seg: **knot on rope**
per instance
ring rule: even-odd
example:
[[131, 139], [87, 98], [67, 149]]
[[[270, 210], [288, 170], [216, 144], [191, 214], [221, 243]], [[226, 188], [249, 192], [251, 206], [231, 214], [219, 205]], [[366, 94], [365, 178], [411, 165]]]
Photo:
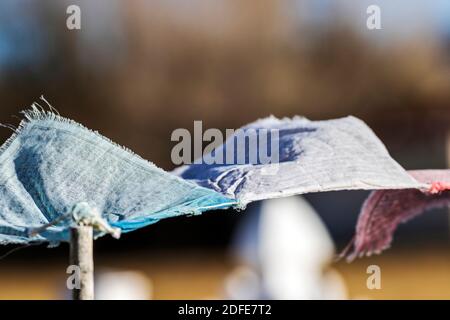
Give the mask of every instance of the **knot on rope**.
[[442, 182], [433, 182], [430, 187], [428, 191], [429, 193], [434, 194], [440, 193], [444, 191], [450, 190], [450, 183]]
[[117, 239], [120, 238], [121, 233], [121, 229], [113, 227], [104, 219], [96, 208], [92, 208], [87, 202], [81, 202], [73, 206], [71, 213], [73, 221], [76, 225], [87, 226], [92, 226], [96, 230], [102, 232], [107, 233]]
[[103, 233], [109, 234], [116, 239], [120, 238], [121, 232], [121, 228], [116, 228], [111, 226], [106, 219], [104, 219], [96, 208], [92, 208], [87, 202], [80, 202], [73, 206], [71, 210], [67, 213], [58, 217], [54, 220], [42, 226], [35, 228], [28, 228], [28, 235], [32, 237], [46, 230], [50, 227], [55, 225], [64, 220], [71, 218], [74, 225], [83, 226], [92, 226], [94, 230], [99, 231]]

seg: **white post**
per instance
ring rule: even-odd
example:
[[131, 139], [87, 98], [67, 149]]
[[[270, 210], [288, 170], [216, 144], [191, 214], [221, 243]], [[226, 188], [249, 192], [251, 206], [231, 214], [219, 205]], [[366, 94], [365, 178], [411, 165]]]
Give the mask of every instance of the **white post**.
[[70, 228], [70, 264], [75, 265], [79, 267], [80, 285], [79, 289], [73, 289], [72, 294], [73, 300], [94, 300], [94, 272], [93, 249], [93, 226], [79, 226]]

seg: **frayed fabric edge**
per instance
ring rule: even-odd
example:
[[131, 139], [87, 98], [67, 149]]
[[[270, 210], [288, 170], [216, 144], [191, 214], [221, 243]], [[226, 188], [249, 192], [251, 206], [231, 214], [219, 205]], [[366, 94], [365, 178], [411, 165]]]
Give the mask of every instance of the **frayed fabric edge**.
[[[24, 110], [20, 112], [24, 117], [19, 124], [12, 135], [0, 146], [0, 157], [5, 153], [18, 137], [23, 130], [34, 122], [37, 121], [53, 121], [61, 123], [67, 123], [82, 129], [109, 143], [124, 152], [136, 158], [162, 173], [171, 175], [174, 179], [190, 184], [192, 183], [188, 181], [170, 173], [164, 170], [148, 160], [142, 157], [130, 149], [117, 143], [95, 130], [90, 129], [83, 125], [71, 119], [61, 116], [57, 110], [42, 96], [39, 98], [47, 105], [49, 110], [47, 110], [38, 103], [34, 102], [29, 109]], [[197, 185], [193, 184], [195, 187], [201, 187]]]
[[[355, 234], [349, 242], [340, 253], [336, 256], [335, 261], [339, 261], [343, 259], [348, 263], [352, 263], [355, 259], [365, 257], [369, 257], [373, 255], [380, 255], [384, 251], [390, 248], [392, 243], [392, 238], [385, 244], [375, 249], [368, 250], [362, 247], [357, 247], [356, 241], [358, 236], [355, 230]], [[450, 184], [445, 182], [438, 182], [440, 181], [428, 183], [428, 189], [415, 189], [425, 194], [435, 195], [444, 192], [450, 191]], [[433, 208], [427, 208], [419, 214], [422, 214], [432, 209]], [[365, 201], [362, 207], [363, 209], [366, 204], [366, 201], [370, 198], [370, 194], [369, 196]], [[388, 190], [377, 190], [375, 192], [390, 191]], [[406, 219], [399, 223], [404, 223], [410, 220]], [[445, 207], [443, 206], [436, 206], [435, 208]], [[413, 217], [409, 218], [412, 219]]]
[[47, 101], [42, 94], [40, 98], [47, 105], [50, 110], [51, 111], [47, 110], [38, 103], [37, 102], [33, 102], [30, 109], [19, 112], [24, 115], [24, 119], [22, 119], [17, 127], [10, 125], [1, 124], [2, 126], [14, 130], [13, 134], [0, 146], [0, 156], [7, 151], [7, 150], [13, 143], [20, 134], [26, 127], [30, 122], [37, 120], [58, 120], [58, 118], [65, 119], [60, 116], [58, 111]]

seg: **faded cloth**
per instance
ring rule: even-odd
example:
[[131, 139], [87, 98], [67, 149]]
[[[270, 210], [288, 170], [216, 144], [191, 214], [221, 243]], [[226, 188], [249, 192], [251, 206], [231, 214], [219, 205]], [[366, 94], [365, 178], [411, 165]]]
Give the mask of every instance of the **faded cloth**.
[[[419, 181], [429, 185], [429, 189], [425, 193], [415, 189], [393, 190], [385, 190], [375, 191], [371, 193], [365, 202], [361, 210], [356, 229], [356, 235], [349, 245], [340, 256], [347, 256], [347, 260], [350, 261], [357, 257], [361, 257], [365, 255], [369, 256], [374, 253], [378, 254], [389, 247], [392, 241], [394, 232], [399, 224], [407, 221], [428, 210], [443, 207], [450, 206], [450, 169], [446, 170], [428, 170], [408, 171], [412, 176]], [[348, 251], [353, 248], [353, 252], [347, 255]]]
[[[321, 121], [313, 121], [300, 117], [278, 119], [272, 116], [252, 123], [242, 128], [244, 131], [252, 129], [259, 135], [262, 129], [278, 130], [279, 163], [275, 164], [250, 163], [242, 164], [193, 164], [178, 168], [173, 172], [183, 178], [236, 199], [243, 205], [253, 201], [307, 193], [340, 190], [367, 189], [371, 190], [380, 189], [427, 188], [427, 186], [415, 180], [391, 157], [383, 144], [364, 122], [352, 116], [333, 120]], [[227, 144], [237, 146], [236, 135], [229, 138], [225, 144], [217, 148], [226, 155]], [[233, 138], [235, 143], [229, 143]], [[271, 167], [276, 171], [270, 172]]]
[[[271, 117], [247, 125], [242, 129], [279, 129], [279, 162], [272, 164], [252, 163], [232, 165], [217, 165], [195, 164], [179, 168], [174, 172], [184, 179], [168, 173], [97, 133], [89, 130], [77, 123], [50, 112], [41, 110], [34, 106], [31, 110], [24, 112], [26, 119], [20, 125], [16, 132], [0, 149], [0, 244], [11, 243], [44, 242], [56, 243], [68, 240], [68, 228], [71, 221], [63, 220], [35, 236], [30, 230], [58, 220], [76, 205], [82, 203], [94, 209], [109, 224], [126, 232], [154, 223], [162, 219], [181, 215], [198, 214], [208, 210], [243, 206], [252, 201], [312, 192], [359, 189], [415, 189], [428, 190], [430, 186], [415, 179], [390, 157], [383, 144], [363, 122], [353, 117], [324, 121], [310, 121], [304, 118], [278, 119]], [[226, 149], [228, 143], [218, 147]]]
[[197, 214], [210, 209], [226, 208], [234, 204], [234, 200], [225, 197], [215, 191], [204, 188], [166, 172], [129, 151], [119, 146], [97, 133], [83, 127], [77, 123], [48, 112], [42, 112], [35, 107], [31, 110], [25, 112], [26, 120], [22, 121], [16, 133], [0, 148], [0, 244], [12, 243], [43, 242], [57, 243], [68, 240], [68, 228], [70, 221], [65, 220], [41, 233], [33, 237], [29, 235], [29, 228], [41, 226], [53, 221], [70, 210], [77, 203], [86, 202], [100, 213], [112, 226], [118, 227], [127, 232], [154, 223], [161, 219], [188, 214]]

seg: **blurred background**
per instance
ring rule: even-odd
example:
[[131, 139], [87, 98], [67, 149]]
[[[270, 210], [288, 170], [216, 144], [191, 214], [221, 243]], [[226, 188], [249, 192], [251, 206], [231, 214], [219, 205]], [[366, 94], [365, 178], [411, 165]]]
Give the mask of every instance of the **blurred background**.
[[[1, 0], [0, 8], [0, 123], [18, 125], [19, 111], [27, 108], [42, 95], [64, 116], [71, 118], [127, 147], [166, 170], [172, 170], [170, 134], [177, 128], [193, 129], [193, 120], [202, 120], [204, 128], [238, 128], [247, 123], [272, 114], [278, 117], [302, 115], [314, 120], [354, 115], [364, 120], [384, 142], [394, 158], [407, 169], [449, 168], [450, 157], [450, 2], [446, 0], [349, 1], [341, 0], [226, 0], [207, 1], [157, 0], [84, 0]], [[330, 261], [352, 238], [359, 209], [367, 193], [354, 191], [311, 194], [292, 202], [255, 204], [242, 212], [211, 212], [201, 216], [170, 219], [123, 236], [120, 241], [105, 237], [95, 242], [96, 267], [99, 292], [126, 292], [130, 298], [185, 299], [281, 297], [376, 299], [450, 298], [450, 269], [449, 216], [446, 210], [430, 212], [399, 228], [392, 249], [381, 256], [358, 260], [351, 264]], [[68, 246], [64, 244], [57, 248], [31, 247], [20, 250], [0, 260], [0, 299], [54, 299], [68, 297], [65, 288]], [[382, 290], [368, 290], [366, 268], [372, 264], [380, 265], [382, 272]], [[381, 8], [381, 30], [368, 30], [366, 9], [373, 3]], [[67, 30], [67, 7], [74, 4], [81, 8], [81, 30]], [[310, 218], [301, 219], [288, 213], [284, 217], [288, 223], [270, 224], [272, 212], [292, 212], [296, 208]], [[278, 258], [280, 248], [287, 252], [285, 266], [292, 264], [289, 273], [267, 263]], [[268, 241], [285, 230], [286, 225], [295, 225], [290, 232], [295, 236], [278, 241]], [[317, 232], [309, 236], [301, 232], [309, 224]], [[3, 142], [12, 132], [1, 127], [0, 136]], [[305, 284], [309, 274], [314, 274], [318, 282]], [[307, 267], [312, 255], [317, 257], [317, 265]], [[291, 276], [290, 281], [273, 276], [281, 273]], [[1, 246], [0, 256], [15, 247]]]

